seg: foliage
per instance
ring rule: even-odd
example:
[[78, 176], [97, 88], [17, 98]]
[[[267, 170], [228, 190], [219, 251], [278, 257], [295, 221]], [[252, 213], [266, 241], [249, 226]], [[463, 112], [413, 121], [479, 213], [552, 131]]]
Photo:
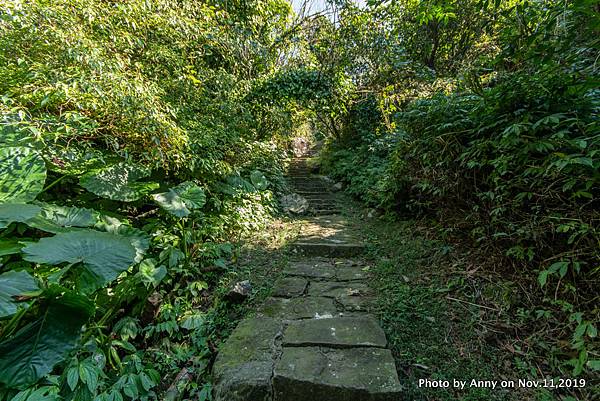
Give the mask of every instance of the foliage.
[[[499, 2], [473, 1], [441, 2], [435, 1], [369, 2], [369, 6], [359, 11], [346, 6], [340, 14], [339, 34], [367, 14], [374, 26], [385, 23], [383, 38], [396, 35], [407, 59], [422, 65], [418, 67], [403, 66], [406, 75], [383, 73], [393, 65], [382, 57], [375, 58], [385, 66], [368, 70], [378, 76], [361, 82], [346, 108], [350, 112], [342, 119], [341, 138], [330, 138], [322, 159], [326, 171], [346, 184], [348, 192], [392, 215], [398, 213], [432, 217], [453, 233], [466, 233], [461, 238], [494, 255], [503, 255], [508, 274], [537, 288], [521, 312], [538, 341], [533, 348], [548, 365], [547, 371], [564, 375], [592, 375], [596, 367], [598, 313], [596, 305], [600, 238], [598, 233], [599, 143], [598, 113], [600, 109], [597, 37], [599, 22], [596, 3], [583, 0], [562, 3], [514, 1]], [[372, 54], [368, 48], [342, 42], [341, 46], [361, 55]], [[549, 335], [544, 328], [548, 323], [562, 333]], [[377, 85], [378, 79], [386, 80], [388, 86]], [[327, 62], [322, 69], [328, 71], [331, 67]]]
[[[199, 381], [177, 387], [187, 397], [211, 398], [207, 366], [223, 333], [215, 332], [205, 317], [214, 313], [220, 281], [234, 255], [229, 241], [263, 225], [275, 210], [274, 191], [283, 189], [281, 161], [289, 132], [300, 112], [293, 103], [265, 105], [258, 116], [250, 92], [278, 72], [279, 54], [289, 46], [290, 39], [280, 39], [289, 22], [290, 4], [282, 0], [256, 0], [252, 4], [161, 0], [120, 2], [65, 0], [55, 2], [8, 0], [0, 3], [0, 154], [0, 400], [145, 400], [170, 398], [168, 384], [184, 366], [193, 371]], [[277, 127], [271, 131], [260, 131], [264, 126]]]

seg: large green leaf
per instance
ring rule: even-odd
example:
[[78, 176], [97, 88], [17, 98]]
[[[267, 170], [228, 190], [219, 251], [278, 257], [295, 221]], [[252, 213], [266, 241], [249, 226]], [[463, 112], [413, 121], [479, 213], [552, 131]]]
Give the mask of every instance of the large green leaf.
[[21, 302], [17, 302], [14, 297], [34, 292], [40, 289], [39, 288], [34, 278], [26, 272], [22, 271], [9, 271], [0, 275], [0, 318], [10, 316], [17, 312], [19, 306], [27, 307], [29, 303]]
[[97, 213], [92, 210], [84, 208], [70, 207], [56, 205], [43, 203], [38, 203], [41, 207], [41, 213], [25, 222], [30, 226], [43, 231], [54, 233], [63, 233], [71, 231], [75, 228], [82, 227], [91, 227], [97, 222]]
[[[82, 208], [62, 206], [37, 202], [40, 208], [40, 213], [25, 220], [19, 220], [36, 229], [54, 234], [70, 232], [85, 227], [92, 227], [97, 221], [97, 213], [93, 210]], [[0, 228], [2, 227], [0, 217]]]
[[157, 183], [147, 182], [137, 182], [140, 180], [149, 176], [150, 171], [142, 167], [121, 162], [103, 169], [95, 170], [86, 174], [80, 178], [80, 184], [89, 191], [99, 196], [113, 200], [129, 202], [139, 200], [142, 196], [159, 187]]
[[80, 336], [82, 327], [87, 321], [93, 312], [93, 305], [84, 297], [74, 293], [67, 292], [58, 299], [52, 301], [41, 317], [25, 326], [11, 338], [0, 344], [0, 382], [10, 388], [22, 389], [35, 383], [46, 375], [51, 372], [55, 365], [64, 360], [70, 351], [76, 346]]
[[19, 203], [0, 203], [0, 228], [6, 228], [10, 223], [15, 222], [26, 222], [39, 214], [41, 210], [41, 207], [35, 205]]
[[84, 208], [72, 207], [68, 207], [51, 204], [42, 204], [42, 211], [41, 215], [45, 218], [63, 227], [90, 227], [94, 225], [97, 220], [93, 210]]
[[31, 243], [23, 248], [24, 259], [31, 262], [55, 265], [66, 263], [74, 264], [82, 263], [88, 274], [88, 278], [93, 280], [96, 287], [102, 286], [111, 281], [133, 264], [136, 257], [136, 251], [129, 238], [91, 230], [79, 230], [73, 232], [61, 233], [49, 238], [42, 238], [38, 243]]
[[9, 255], [21, 253], [20, 252], [23, 245], [17, 240], [15, 239], [0, 239], [0, 256], [4, 256]]
[[250, 178], [252, 183], [257, 190], [262, 191], [267, 189], [269, 185], [269, 182], [263, 173], [257, 170], [256, 170], [251, 173]]
[[26, 145], [34, 142], [35, 138], [32, 133], [22, 127], [20, 127], [14, 123], [4, 121], [0, 121], [0, 145], [5, 146], [15, 146]]
[[167, 192], [153, 195], [153, 199], [164, 209], [175, 216], [180, 217], [185, 217], [189, 215], [192, 210], [200, 208], [206, 203], [206, 197], [204, 191], [193, 182], [186, 181], [172, 188]]
[[150, 239], [147, 234], [143, 231], [130, 226], [125, 224], [122, 224], [118, 226], [107, 227], [106, 231], [123, 237], [128, 239], [133, 247], [135, 248], [136, 252], [135, 262], [137, 263], [141, 261], [144, 255], [150, 246]]
[[42, 191], [46, 177], [46, 166], [44, 161], [40, 155], [35, 151], [26, 147], [5, 147], [0, 149], [0, 203], [26, 203], [34, 200], [38, 194]]

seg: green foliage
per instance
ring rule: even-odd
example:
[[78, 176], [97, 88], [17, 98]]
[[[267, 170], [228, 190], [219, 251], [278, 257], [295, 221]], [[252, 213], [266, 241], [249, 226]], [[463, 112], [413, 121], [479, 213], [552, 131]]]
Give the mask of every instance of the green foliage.
[[38, 153], [30, 148], [20, 147], [2, 147], [0, 150], [0, 203], [8, 202], [17, 203], [25, 203], [34, 200], [38, 194], [42, 191], [46, 176], [46, 166], [44, 161]]
[[[359, 86], [346, 105], [347, 113], [323, 152], [323, 165], [332, 176], [346, 183], [346, 191], [391, 214], [400, 213], [430, 217], [469, 244], [502, 257], [508, 274], [538, 290], [528, 291], [529, 303], [522, 306], [522, 318], [532, 333], [534, 353], [548, 365], [543, 374], [590, 375], [597, 346], [595, 330], [599, 323], [596, 306], [600, 239], [598, 205], [600, 174], [598, 112], [600, 108], [597, 31], [600, 24], [597, 4], [586, 0], [561, 3], [548, 2], [433, 1], [370, 2], [363, 10], [343, 5], [338, 28], [326, 31], [322, 37], [342, 57], [332, 62], [317, 48], [316, 56], [324, 58], [322, 70], [329, 71], [337, 62]], [[376, 47], [358, 43], [361, 33], [353, 35], [337, 49], [329, 38], [341, 36], [367, 23], [382, 28], [377, 35], [383, 44], [395, 37], [409, 63], [395, 64], [373, 51]], [[378, 66], [365, 75], [353, 70], [369, 59]], [[396, 74], [386, 73], [395, 66]]]
[[99, 170], [94, 170], [87, 173], [80, 178], [80, 185], [89, 191], [99, 196], [110, 199], [129, 202], [138, 200], [144, 195], [159, 187], [157, 183], [144, 183], [138, 181], [149, 176], [150, 171], [139, 166], [129, 165], [125, 163], [119, 163], [112, 166]]
[[9, 271], [0, 275], [0, 318], [4, 318], [15, 314], [20, 306], [27, 308], [30, 305], [26, 302], [20, 302], [16, 301], [17, 297], [25, 296], [38, 290], [39, 288], [34, 278], [26, 272], [22, 271]]
[[190, 182], [184, 182], [164, 193], [154, 194], [152, 199], [168, 212], [177, 217], [187, 217], [192, 211], [192, 210], [201, 208], [206, 202], [206, 197], [204, 191], [194, 183]]
[[[179, 388], [192, 398], [210, 399], [207, 365], [211, 354], [202, 317], [211, 310], [215, 291], [233, 256], [229, 241], [263, 225], [274, 209], [273, 191], [282, 188], [282, 148], [300, 112], [293, 102], [265, 105], [257, 115], [250, 93], [278, 72], [280, 56], [292, 43], [285, 33], [292, 8], [284, 0], [258, 0], [245, 4], [160, 0], [136, 0], [125, 3], [73, 0], [20, 2], [0, 2], [0, 250], [0, 286], [7, 295], [0, 298], [0, 400], [137, 400], [164, 399], [166, 389], [157, 385], [174, 378], [183, 366], [193, 369], [197, 381]], [[211, 345], [220, 340], [220, 334], [214, 334]]]
[[20, 203], [4, 203], [0, 205], [0, 228], [5, 228], [9, 225], [14, 222], [25, 222], [33, 218], [38, 215], [42, 211], [41, 207], [35, 205]]
[[50, 372], [56, 364], [64, 359], [67, 353], [75, 347], [81, 334], [81, 327], [89, 318], [93, 310], [92, 305], [85, 297], [67, 292], [56, 299], [52, 299], [50, 304], [38, 319], [21, 328], [11, 339], [0, 343], [0, 382], [10, 387], [23, 388], [33, 384]]
[[[52, 237], [42, 239], [36, 243], [29, 244], [23, 248], [24, 259], [31, 262], [55, 265], [69, 263], [68, 267], [81, 263], [84, 269], [83, 278], [87, 287], [100, 287], [115, 279], [118, 275], [132, 265], [136, 255], [136, 251], [129, 239], [111, 234], [88, 230], [78, 230], [72, 232], [60, 233]], [[66, 271], [61, 271], [62, 275]]]

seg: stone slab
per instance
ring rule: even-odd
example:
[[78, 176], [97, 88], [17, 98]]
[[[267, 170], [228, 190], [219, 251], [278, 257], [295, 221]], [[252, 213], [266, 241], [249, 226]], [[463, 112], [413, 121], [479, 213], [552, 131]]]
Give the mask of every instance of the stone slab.
[[298, 251], [305, 255], [310, 256], [344, 257], [357, 256], [363, 253], [365, 249], [364, 244], [354, 243], [343, 243], [321, 242], [306, 242], [301, 240], [293, 245]]
[[276, 282], [274, 285], [273, 296], [278, 297], [295, 297], [303, 295], [308, 285], [308, 280], [304, 278], [300, 277], [284, 277]]
[[214, 392], [216, 401], [263, 401], [271, 400], [271, 381], [273, 366], [274, 341], [281, 334], [282, 322], [268, 318], [254, 318], [240, 322], [227, 341], [219, 351], [213, 367], [213, 375], [215, 382]]
[[336, 265], [334, 269], [336, 279], [341, 281], [360, 280], [365, 280], [369, 278], [369, 273], [364, 266], [356, 265]]
[[312, 282], [308, 289], [308, 295], [331, 297], [336, 298], [344, 295], [353, 296], [364, 296], [369, 295], [370, 291], [367, 285], [361, 282], [333, 281], [322, 281], [318, 282]]
[[264, 316], [268, 317], [288, 320], [305, 319], [316, 318], [314, 319], [327, 318], [331, 318], [340, 315], [333, 299], [324, 297], [299, 297], [297, 298], [269, 298], [260, 309], [259, 313]]
[[274, 401], [402, 401], [402, 388], [399, 382], [394, 361], [390, 351], [385, 349], [375, 348], [334, 349], [319, 347], [310, 347], [292, 348], [285, 347], [280, 359], [275, 366], [273, 381]]
[[351, 281], [340, 282], [334, 281], [321, 281], [319, 282], [312, 282], [308, 289], [308, 295], [315, 296], [321, 296], [334, 298], [337, 303], [342, 305], [345, 311], [368, 311], [369, 297], [371, 292], [367, 285], [361, 282]]
[[370, 299], [366, 297], [342, 295], [343, 296], [336, 297], [335, 300], [338, 304], [342, 306], [346, 316], [353, 312], [369, 312]]
[[338, 317], [327, 319], [315, 319], [295, 321], [289, 323], [285, 329], [283, 334], [282, 343], [285, 346], [302, 346], [319, 345], [338, 348], [359, 347], [378, 347], [385, 348], [387, 341], [384, 332], [373, 317], [367, 315], [363, 317]]
[[322, 278], [320, 279], [334, 278], [335, 270], [332, 263], [321, 261], [307, 261], [305, 262], [291, 262], [283, 271], [283, 275], [294, 276], [298, 276], [312, 278]]

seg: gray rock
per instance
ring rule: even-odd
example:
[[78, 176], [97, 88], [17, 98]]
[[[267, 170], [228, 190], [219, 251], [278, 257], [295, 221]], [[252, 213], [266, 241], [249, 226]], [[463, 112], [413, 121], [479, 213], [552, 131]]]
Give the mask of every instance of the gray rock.
[[308, 291], [308, 295], [330, 297], [335, 299], [337, 303], [342, 305], [345, 311], [365, 311], [369, 302], [369, 296], [371, 292], [367, 285], [361, 282], [337, 282], [325, 281], [321, 282], [312, 282]]
[[337, 192], [337, 191], [341, 191], [343, 188], [343, 184], [340, 182], [336, 182], [338, 183], [335, 183], [332, 187], [333, 190]]
[[276, 363], [273, 380], [274, 396], [274, 401], [397, 401], [402, 399], [401, 394], [402, 387], [399, 382], [393, 358], [389, 350], [377, 348], [334, 349], [319, 347], [285, 347], [280, 360]]
[[346, 295], [355, 297], [368, 295], [371, 292], [369, 288], [365, 283], [359, 282], [350, 282], [344, 281], [340, 282], [336, 281], [323, 281], [319, 282], [313, 282], [310, 286], [308, 292], [309, 295], [322, 296], [336, 298]]
[[345, 347], [385, 347], [387, 343], [385, 335], [375, 319], [369, 315], [364, 317], [337, 317], [329, 319], [313, 319], [296, 321], [290, 322], [288, 326], [285, 328], [282, 341], [284, 346], [301, 346], [320, 345], [338, 348]]
[[298, 277], [284, 277], [275, 283], [273, 292], [273, 296], [278, 297], [285, 297], [287, 298], [301, 296], [304, 292], [308, 284], [308, 280], [304, 278]]
[[363, 244], [357, 243], [333, 243], [333, 241], [325, 242], [312, 242], [298, 241], [293, 246], [301, 253], [308, 256], [346, 257], [356, 256], [363, 253], [365, 248]]
[[225, 298], [231, 302], [238, 303], [242, 302], [249, 297], [252, 291], [252, 286], [248, 280], [243, 280], [245, 281], [238, 282], [234, 284], [226, 295]]
[[309, 202], [305, 198], [298, 194], [293, 193], [281, 197], [280, 202], [283, 211], [287, 213], [296, 214], [302, 214], [306, 212], [309, 207]]
[[335, 267], [335, 277], [340, 281], [363, 280], [367, 279], [369, 275], [368, 270], [366, 270], [364, 266], [356, 265], [351, 266], [349, 265], [339, 265]]

